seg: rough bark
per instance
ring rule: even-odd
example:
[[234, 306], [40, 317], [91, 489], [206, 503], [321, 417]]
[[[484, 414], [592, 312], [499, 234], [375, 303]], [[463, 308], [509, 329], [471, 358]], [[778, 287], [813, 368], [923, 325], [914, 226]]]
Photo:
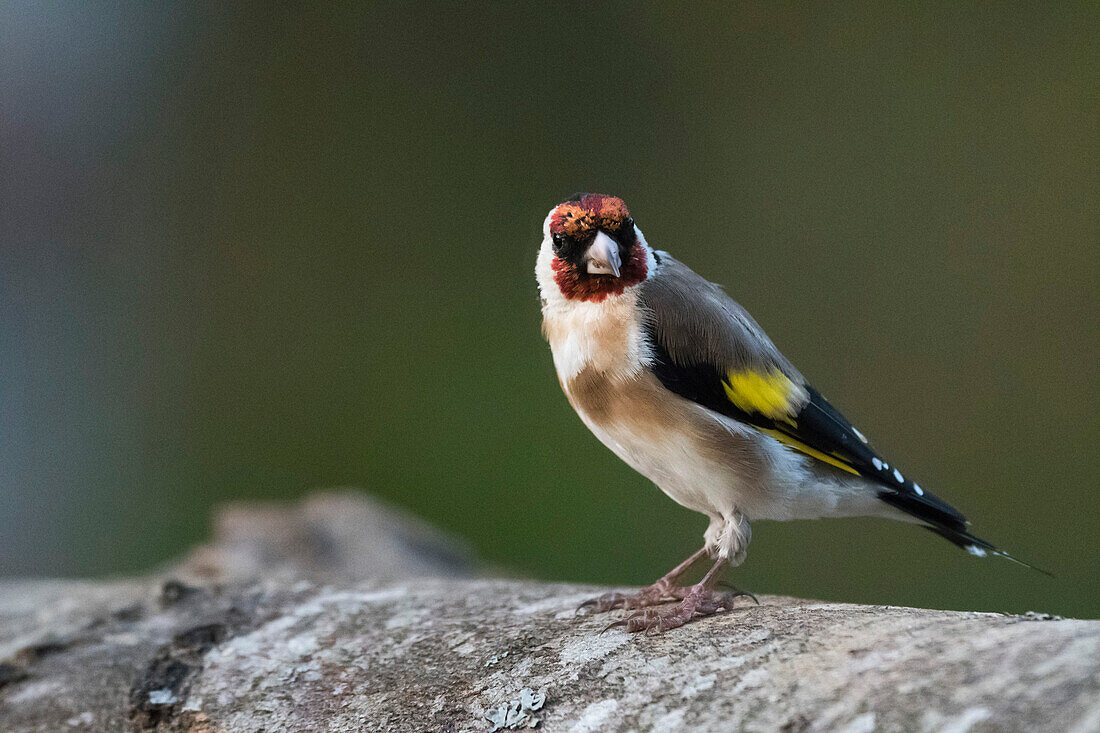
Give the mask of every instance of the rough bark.
[[629, 635], [618, 629], [603, 631], [609, 616], [576, 617], [573, 610], [581, 600], [607, 589], [479, 577], [469, 557], [454, 542], [360, 494], [320, 494], [297, 507], [236, 506], [221, 514], [213, 543], [151, 578], [114, 581], [4, 581], [0, 592], [0, 730], [387, 731], [487, 731], [500, 724], [557, 731], [667, 730], [906, 731], [1099, 730], [1100, 726], [1100, 622], [823, 603], [771, 596], [660, 636]]

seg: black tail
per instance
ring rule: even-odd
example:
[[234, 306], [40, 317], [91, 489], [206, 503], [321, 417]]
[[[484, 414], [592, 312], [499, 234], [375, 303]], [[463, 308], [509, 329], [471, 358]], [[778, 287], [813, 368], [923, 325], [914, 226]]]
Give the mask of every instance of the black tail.
[[920, 495], [910, 492], [891, 489], [885, 489], [879, 493], [879, 498], [888, 504], [924, 522], [924, 527], [973, 555], [981, 557], [989, 555], [998, 556], [1051, 577], [1051, 573], [1016, 558], [986, 541], [970, 533], [967, 529], [969, 523], [962, 514], [942, 500], [926, 492]]

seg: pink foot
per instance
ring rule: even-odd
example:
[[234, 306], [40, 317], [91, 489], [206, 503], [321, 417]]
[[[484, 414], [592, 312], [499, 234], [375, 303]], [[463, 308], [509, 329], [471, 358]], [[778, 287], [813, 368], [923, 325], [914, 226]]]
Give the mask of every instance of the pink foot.
[[601, 613], [619, 608], [630, 610], [650, 607], [669, 602], [684, 599], [691, 589], [674, 585], [670, 581], [662, 579], [651, 585], [646, 587], [634, 593], [611, 592], [586, 600], [577, 608], [578, 612], [588, 609], [593, 613]]
[[732, 610], [737, 597], [752, 595], [741, 591], [721, 592], [709, 590], [699, 585], [679, 590], [686, 591], [679, 604], [665, 608], [648, 608], [619, 621], [614, 622], [607, 627], [624, 626], [628, 632], [644, 631], [658, 633], [679, 627], [696, 617], [711, 615], [722, 610]]

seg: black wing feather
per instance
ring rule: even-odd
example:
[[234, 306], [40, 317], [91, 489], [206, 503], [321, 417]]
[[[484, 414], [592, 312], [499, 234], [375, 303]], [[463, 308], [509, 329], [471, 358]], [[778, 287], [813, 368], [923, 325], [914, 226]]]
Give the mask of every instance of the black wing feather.
[[[723, 375], [719, 369], [709, 364], [677, 364], [663, 347], [658, 334], [652, 331], [649, 335], [654, 351], [654, 372], [660, 382], [672, 392], [726, 416], [757, 427], [781, 432], [818, 451], [834, 457], [864, 477], [882, 484], [881, 499], [894, 507], [930, 524], [937, 532], [963, 546], [975, 543], [965, 532], [967, 521], [963, 515], [944, 501], [921, 489], [913, 481], [902, 478], [860, 439], [848, 420], [813, 387], [803, 384], [810, 398], [795, 417], [794, 425], [740, 409], [729, 400], [722, 385]], [[981, 548], [988, 543], [978, 543]]]

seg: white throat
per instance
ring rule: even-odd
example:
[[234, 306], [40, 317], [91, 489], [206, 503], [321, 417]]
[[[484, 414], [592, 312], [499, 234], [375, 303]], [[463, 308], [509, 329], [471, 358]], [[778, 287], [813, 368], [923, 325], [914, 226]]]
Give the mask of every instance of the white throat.
[[[536, 274], [542, 302], [543, 330], [550, 344], [559, 379], [565, 384], [586, 368], [600, 371], [614, 379], [635, 378], [652, 353], [642, 327], [638, 302], [638, 285], [628, 286], [621, 294], [609, 296], [598, 303], [566, 298], [555, 281], [552, 265], [554, 258], [548, 215], [543, 228], [544, 236], [537, 259]], [[638, 238], [646, 253], [647, 279], [656, 272], [656, 260], [641, 231], [635, 227]]]

